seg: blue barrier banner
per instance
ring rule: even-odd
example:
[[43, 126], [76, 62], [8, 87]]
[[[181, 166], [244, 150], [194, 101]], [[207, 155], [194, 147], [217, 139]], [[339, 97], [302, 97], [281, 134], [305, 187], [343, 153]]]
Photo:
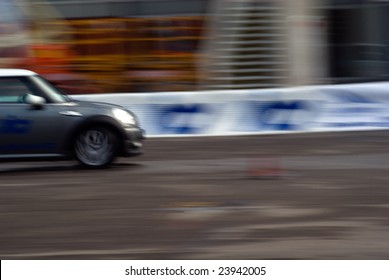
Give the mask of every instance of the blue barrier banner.
[[133, 94], [135, 93], [79, 95], [73, 97], [77, 99], [112, 103], [120, 105], [134, 112], [138, 117], [142, 126], [146, 131], [147, 136], [218, 135], [252, 134], [263, 133], [322, 131], [384, 129], [389, 128], [389, 83], [368, 83], [364, 84], [319, 86], [273, 89], [226, 91], [212, 91]]

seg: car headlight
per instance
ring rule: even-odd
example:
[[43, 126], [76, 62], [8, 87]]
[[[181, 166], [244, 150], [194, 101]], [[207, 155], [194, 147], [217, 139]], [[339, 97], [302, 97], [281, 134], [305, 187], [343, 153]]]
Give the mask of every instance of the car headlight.
[[128, 112], [124, 110], [116, 108], [112, 110], [113, 114], [117, 120], [119, 120], [122, 124], [127, 125], [136, 125], [136, 120], [134, 116]]

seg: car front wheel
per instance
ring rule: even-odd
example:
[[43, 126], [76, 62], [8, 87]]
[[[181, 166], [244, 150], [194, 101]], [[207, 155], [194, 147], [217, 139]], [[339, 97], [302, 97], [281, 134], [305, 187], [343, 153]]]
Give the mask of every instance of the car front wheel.
[[80, 162], [84, 165], [90, 167], [103, 167], [111, 163], [114, 159], [117, 153], [117, 146], [118, 141], [116, 135], [110, 130], [104, 127], [91, 127], [84, 130], [78, 134], [75, 141], [74, 150], [76, 158]]

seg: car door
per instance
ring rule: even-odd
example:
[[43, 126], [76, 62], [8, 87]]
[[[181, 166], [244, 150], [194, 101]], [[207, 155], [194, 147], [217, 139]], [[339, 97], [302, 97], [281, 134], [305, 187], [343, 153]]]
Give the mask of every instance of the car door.
[[60, 153], [60, 140], [64, 137], [61, 128], [63, 121], [63, 117], [59, 112], [62, 107], [55, 104], [46, 104], [40, 107], [35, 107], [31, 104], [27, 104], [22, 98], [27, 94], [31, 94], [30, 89], [23, 84], [19, 78], [15, 77], [0, 77], [0, 155], [4, 156], [17, 155], [21, 155], [41, 154], [43, 155]]

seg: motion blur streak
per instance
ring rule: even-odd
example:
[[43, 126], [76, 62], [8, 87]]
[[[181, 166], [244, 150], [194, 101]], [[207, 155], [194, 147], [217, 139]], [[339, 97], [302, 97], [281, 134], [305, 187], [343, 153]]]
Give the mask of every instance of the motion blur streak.
[[[147, 152], [143, 158], [123, 159], [107, 170], [87, 170], [68, 162], [46, 163], [16, 163], [0, 165], [0, 222], [3, 226], [0, 232], [0, 259], [389, 259], [389, 219], [387, 214], [389, 207], [388, 173], [389, 131], [365, 132], [327, 133], [264, 136], [151, 139], [147, 141]], [[279, 172], [273, 176], [252, 175], [250, 168], [271, 169], [276, 162]], [[248, 166], [247, 161], [259, 163]]]

